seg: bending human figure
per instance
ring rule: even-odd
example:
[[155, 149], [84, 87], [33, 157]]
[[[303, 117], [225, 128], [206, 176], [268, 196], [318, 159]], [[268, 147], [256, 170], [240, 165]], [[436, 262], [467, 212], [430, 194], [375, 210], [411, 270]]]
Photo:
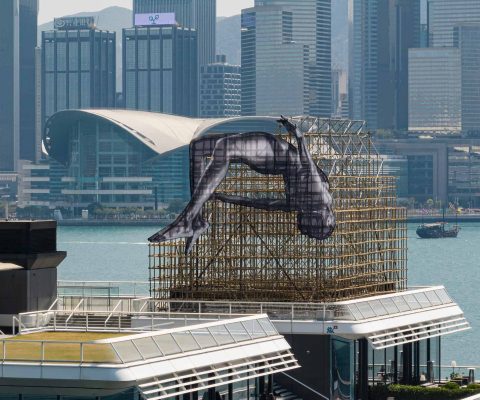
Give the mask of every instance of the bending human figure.
[[[201, 216], [203, 206], [212, 196], [224, 202], [265, 210], [296, 211], [298, 229], [306, 236], [320, 240], [324, 240], [332, 234], [335, 228], [335, 218], [332, 208], [332, 197], [329, 191], [328, 178], [312, 159], [305, 142], [303, 132], [282, 116], [279, 122], [283, 124], [287, 131], [296, 138], [297, 147], [274, 135], [262, 132], [252, 132], [223, 137], [216, 143], [211, 160], [202, 175], [187, 206], [173, 223], [148, 239], [152, 242], [162, 242], [186, 237], [186, 255], [190, 252], [197, 239], [208, 229], [209, 225]], [[225, 178], [232, 163], [240, 163], [245, 164], [258, 173], [268, 175], [282, 175], [285, 183], [286, 199], [259, 199], [213, 193]]]

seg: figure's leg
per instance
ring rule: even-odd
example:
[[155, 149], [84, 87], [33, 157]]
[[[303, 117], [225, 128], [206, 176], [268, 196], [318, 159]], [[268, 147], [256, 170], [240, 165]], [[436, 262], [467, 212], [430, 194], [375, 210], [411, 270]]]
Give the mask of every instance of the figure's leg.
[[181, 238], [190, 238], [188, 249], [202, 233], [208, 229], [208, 223], [202, 220], [200, 215], [203, 205], [208, 201], [227, 174], [231, 162], [241, 162], [262, 173], [283, 174], [285, 169], [282, 165], [271, 162], [277, 157], [281, 160], [288, 160], [289, 145], [280, 142], [271, 135], [262, 133], [247, 135], [238, 135], [220, 139], [216, 144], [211, 160], [200, 179], [190, 201], [185, 209], [173, 223], [149, 239], [152, 242], [159, 242]]
[[200, 214], [203, 206], [213, 194], [215, 190], [225, 177], [228, 171], [229, 166], [228, 147], [226, 140], [220, 139], [212, 155], [212, 159], [207, 166], [187, 206], [174, 222], [153, 236], [148, 239], [152, 242], [160, 242], [182, 238], [187, 238], [196, 239], [208, 229], [209, 225], [207, 222], [201, 219]]

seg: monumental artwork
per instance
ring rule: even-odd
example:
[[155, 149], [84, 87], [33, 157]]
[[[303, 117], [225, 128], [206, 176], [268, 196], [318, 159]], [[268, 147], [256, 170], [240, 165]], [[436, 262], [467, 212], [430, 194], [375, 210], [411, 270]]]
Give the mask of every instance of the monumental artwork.
[[[296, 147], [285, 140], [269, 133], [261, 132], [251, 132], [222, 137], [216, 143], [211, 159], [195, 187], [190, 202], [174, 222], [156, 234], [149, 238], [149, 242], [162, 242], [183, 238], [187, 239], [185, 253], [188, 254], [200, 236], [208, 230], [210, 224], [202, 218], [202, 210], [205, 203], [212, 198], [227, 203], [271, 211], [297, 212], [297, 227], [303, 235], [322, 241], [331, 236], [335, 228], [335, 218], [332, 206], [333, 202], [327, 176], [314, 162], [306, 145], [303, 132], [287, 119], [282, 116], [279, 121], [296, 141]], [[266, 198], [253, 198], [224, 194], [214, 194], [217, 188], [226, 177], [231, 164], [244, 164], [259, 174], [282, 176], [285, 184], [285, 199]]]

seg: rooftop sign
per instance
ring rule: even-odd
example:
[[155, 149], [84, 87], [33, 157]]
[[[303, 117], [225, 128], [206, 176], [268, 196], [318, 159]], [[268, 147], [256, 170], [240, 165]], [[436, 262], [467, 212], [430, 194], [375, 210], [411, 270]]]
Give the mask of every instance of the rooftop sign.
[[151, 13], [149, 14], [135, 14], [135, 26], [144, 26], [165, 25], [177, 25], [175, 13]]
[[95, 25], [95, 21], [93, 16], [86, 17], [70, 17], [54, 18], [54, 28], [59, 30], [80, 29], [92, 29]]

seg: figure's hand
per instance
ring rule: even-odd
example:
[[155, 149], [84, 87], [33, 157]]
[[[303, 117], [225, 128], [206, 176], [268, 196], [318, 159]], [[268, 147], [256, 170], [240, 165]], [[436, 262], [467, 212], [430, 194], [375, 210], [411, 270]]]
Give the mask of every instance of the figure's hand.
[[299, 138], [303, 137], [303, 133], [299, 130], [295, 124], [291, 123], [288, 119], [283, 116], [281, 116], [281, 118], [277, 121], [282, 124], [290, 134], [298, 138]]

